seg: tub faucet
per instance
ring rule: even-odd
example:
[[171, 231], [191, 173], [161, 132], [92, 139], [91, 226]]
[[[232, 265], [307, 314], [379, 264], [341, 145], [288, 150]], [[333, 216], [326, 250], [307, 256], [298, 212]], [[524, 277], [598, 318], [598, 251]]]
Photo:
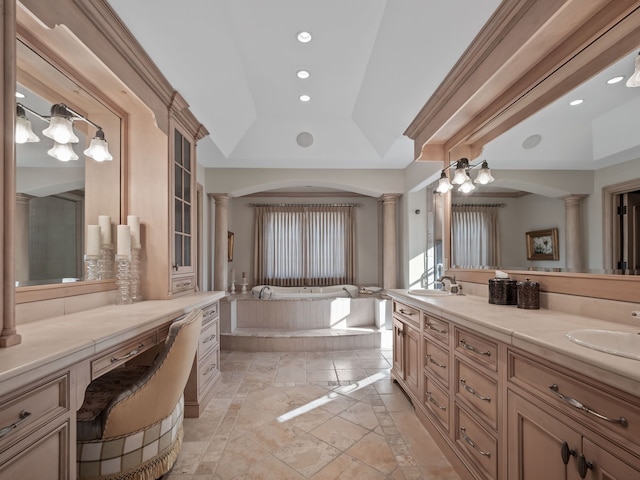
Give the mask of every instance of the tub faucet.
[[271, 292], [271, 288], [269, 286], [266, 286], [262, 287], [259, 293], [258, 299], [262, 299], [264, 298], [264, 294], [265, 290], [269, 290], [269, 292]]
[[454, 275], [453, 277], [450, 276], [445, 275], [441, 277], [438, 280], [442, 286], [442, 288], [446, 290], [446, 285], [444, 282], [445, 279], [450, 281], [449, 289], [449, 292], [453, 294], [457, 294], [459, 290], [459, 286], [456, 284], [456, 280]]
[[353, 298], [353, 296], [349, 290], [345, 287], [341, 288], [346, 292], [349, 298]]

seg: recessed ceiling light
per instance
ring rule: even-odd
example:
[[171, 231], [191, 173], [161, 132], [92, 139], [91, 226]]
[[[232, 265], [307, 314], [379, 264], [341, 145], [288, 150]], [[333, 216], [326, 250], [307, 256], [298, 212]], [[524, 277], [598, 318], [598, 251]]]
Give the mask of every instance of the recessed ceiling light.
[[309, 78], [310, 74], [310, 72], [306, 70], [299, 70], [296, 74], [298, 78], [302, 79], [306, 79]]
[[624, 80], [624, 76], [616, 76], [608, 80], [607, 81], [606, 83], [610, 85], [618, 83]]
[[307, 43], [311, 41], [312, 37], [310, 33], [306, 31], [302, 31], [297, 33], [297, 38], [300, 43]]
[[308, 147], [312, 145], [314, 140], [314, 138], [312, 134], [308, 132], [302, 132], [297, 135], [296, 140], [297, 144], [302, 147]]
[[16, 98], [25, 98], [25, 95], [19, 92], [16, 92], [15, 95]]
[[304, 94], [299, 96], [299, 100], [303, 102], [309, 102], [310, 100], [310, 96], [306, 94]]
[[582, 99], [577, 99], [570, 102], [569, 103], [570, 106], [576, 106], [582, 104], [584, 100]]

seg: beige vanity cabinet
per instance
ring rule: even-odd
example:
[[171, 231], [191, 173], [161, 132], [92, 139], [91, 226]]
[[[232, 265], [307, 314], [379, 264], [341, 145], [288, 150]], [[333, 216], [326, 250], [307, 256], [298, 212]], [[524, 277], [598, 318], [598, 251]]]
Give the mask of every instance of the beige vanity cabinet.
[[171, 162], [172, 166], [170, 174], [172, 189], [172, 207], [170, 212], [172, 236], [171, 241], [171, 294], [177, 294], [195, 291], [195, 253], [196, 249], [195, 240], [195, 179], [196, 173], [195, 142], [178, 123], [174, 122], [173, 132], [170, 139]]
[[394, 329], [393, 342], [393, 374], [394, 378], [407, 388], [414, 398], [420, 400], [422, 396], [420, 392], [420, 378], [422, 374], [422, 367], [419, 361], [420, 357], [420, 345], [421, 341], [420, 326], [420, 310], [400, 302], [394, 301], [393, 306]]
[[638, 399], [574, 372], [521, 353], [509, 352], [508, 417], [508, 479], [523, 480], [545, 478], [552, 479], [640, 479], [640, 403]]
[[220, 349], [219, 302], [217, 301], [202, 308], [203, 312], [203, 319], [197, 352], [185, 390], [185, 417], [199, 417], [210, 401], [213, 393], [213, 389], [220, 377]]
[[24, 389], [0, 397], [0, 478], [15, 479], [61, 480], [71, 478], [75, 473], [75, 445], [71, 445], [72, 438], [75, 439], [75, 424], [72, 425], [71, 396], [70, 392], [71, 372], [67, 371], [46, 378]]

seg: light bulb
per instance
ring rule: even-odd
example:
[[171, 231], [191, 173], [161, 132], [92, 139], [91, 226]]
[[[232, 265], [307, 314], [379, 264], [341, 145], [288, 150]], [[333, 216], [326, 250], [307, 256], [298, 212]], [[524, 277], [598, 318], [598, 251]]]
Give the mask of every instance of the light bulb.
[[96, 136], [91, 140], [89, 148], [84, 151], [84, 155], [88, 156], [98, 162], [111, 161], [113, 158], [108, 150], [108, 145], [105, 139], [103, 131], [100, 129], [96, 132]]

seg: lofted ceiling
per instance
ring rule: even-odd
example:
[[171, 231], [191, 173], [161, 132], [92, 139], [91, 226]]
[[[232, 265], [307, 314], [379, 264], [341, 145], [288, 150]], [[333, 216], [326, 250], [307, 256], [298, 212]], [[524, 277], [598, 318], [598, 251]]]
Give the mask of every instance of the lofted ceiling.
[[[348, 0], [207, 0], [136, 0], [108, 0], [111, 6], [172, 84], [184, 97], [197, 118], [211, 134], [199, 142], [199, 162], [206, 167], [247, 168], [337, 168], [405, 169], [414, 159], [413, 144], [402, 134], [497, 7], [500, 0]], [[487, 146], [483, 153], [493, 169], [597, 169], [638, 156], [638, 138], [627, 119], [629, 113], [640, 106], [640, 89], [625, 88], [624, 82], [611, 86], [604, 82], [614, 74], [631, 75], [636, 51], [630, 55]], [[299, 133], [311, 133], [313, 144], [303, 147], [296, 141]], [[296, 33], [306, 30], [314, 37], [307, 45], [297, 42]], [[540, 135], [540, 143], [533, 148], [523, 148], [523, 141], [533, 135]], [[586, 101], [578, 107], [569, 108], [567, 102], [577, 96]], [[302, 68], [310, 72], [309, 79], [297, 79], [296, 72]], [[312, 99], [304, 104], [298, 98], [307, 93]]]

